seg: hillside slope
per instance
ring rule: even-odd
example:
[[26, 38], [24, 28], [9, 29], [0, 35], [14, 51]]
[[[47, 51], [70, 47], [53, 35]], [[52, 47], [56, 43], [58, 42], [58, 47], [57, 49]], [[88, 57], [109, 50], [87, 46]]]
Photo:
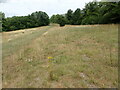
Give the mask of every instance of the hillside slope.
[[48, 26], [30, 29], [31, 30], [27, 29], [22, 31], [4, 32], [3, 35], [3, 88], [14, 88], [12, 87], [21, 88], [48, 88], [46, 87], [55, 88], [74, 88], [103, 87], [105, 88], [112, 87], [112, 88], [117, 87], [118, 83], [118, 53], [118, 26], [116, 25], [97, 25], [75, 26], [70, 26], [60, 27], [56, 25], [51, 25], [53, 26]]

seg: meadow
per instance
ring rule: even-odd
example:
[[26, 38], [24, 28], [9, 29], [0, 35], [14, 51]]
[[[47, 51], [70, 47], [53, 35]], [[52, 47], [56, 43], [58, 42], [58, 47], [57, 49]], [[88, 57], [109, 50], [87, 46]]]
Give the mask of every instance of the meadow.
[[18, 31], [4, 32], [2, 33], [3, 37], [2, 42], [2, 57], [3, 83], [2, 81], [3, 88], [116, 88], [118, 85], [118, 25], [113, 24], [99, 25], [67, 25], [63, 27], [58, 27], [60, 26], [56, 24], [52, 24], [52, 25], [41, 27], [29, 29], [19, 30]]

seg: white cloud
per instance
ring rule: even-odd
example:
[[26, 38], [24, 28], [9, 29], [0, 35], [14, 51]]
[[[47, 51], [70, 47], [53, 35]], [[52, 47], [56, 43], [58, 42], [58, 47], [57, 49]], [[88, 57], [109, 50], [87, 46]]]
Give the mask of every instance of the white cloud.
[[6, 15], [7, 16], [12, 16], [16, 15], [19, 16], [23, 15], [27, 15], [33, 12], [38, 11], [45, 11], [50, 16], [54, 14], [62, 14], [66, 13], [68, 9], [76, 10], [74, 9], [79, 8], [83, 8], [86, 2], [87, 4], [89, 1], [93, 1], [91, 0], [7, 0], [7, 2], [5, 3], [1, 3], [0, 6], [0, 11], [4, 12]]

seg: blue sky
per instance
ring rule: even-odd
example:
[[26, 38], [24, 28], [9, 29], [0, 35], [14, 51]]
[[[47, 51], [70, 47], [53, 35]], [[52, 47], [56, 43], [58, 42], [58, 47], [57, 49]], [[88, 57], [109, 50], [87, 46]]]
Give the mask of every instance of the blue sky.
[[91, 1], [94, 1], [92, 0], [0, 0], [0, 11], [4, 12], [6, 15], [6, 17], [17, 16], [22, 16], [30, 14], [33, 12], [38, 11], [42, 11], [46, 12], [49, 16], [52, 16], [54, 14], [62, 14], [66, 13], [68, 9], [77, 10], [75, 9], [80, 8], [82, 9], [85, 5], [85, 3], [87, 3]]

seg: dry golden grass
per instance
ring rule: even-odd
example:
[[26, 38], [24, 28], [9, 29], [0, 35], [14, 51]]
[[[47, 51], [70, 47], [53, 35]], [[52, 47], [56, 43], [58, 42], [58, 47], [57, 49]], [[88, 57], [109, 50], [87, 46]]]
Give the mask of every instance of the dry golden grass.
[[[22, 31], [18, 31], [6, 33], [3, 34], [3, 40], [7, 40], [3, 42], [3, 87], [6, 88], [60, 88], [86, 88], [90, 87], [95, 88], [108, 88], [113, 87], [111, 88], [117, 87], [118, 83], [118, 53], [118, 32], [117, 25], [97, 25], [73, 26], [67, 25], [64, 27], [60, 27], [57, 25], [53, 25], [45, 27], [37, 28], [35, 29], [37, 30], [24, 30], [28, 32], [21, 34]], [[12, 40], [8, 41], [9, 38], [12, 38]], [[14, 35], [18, 35], [17, 37]]]

